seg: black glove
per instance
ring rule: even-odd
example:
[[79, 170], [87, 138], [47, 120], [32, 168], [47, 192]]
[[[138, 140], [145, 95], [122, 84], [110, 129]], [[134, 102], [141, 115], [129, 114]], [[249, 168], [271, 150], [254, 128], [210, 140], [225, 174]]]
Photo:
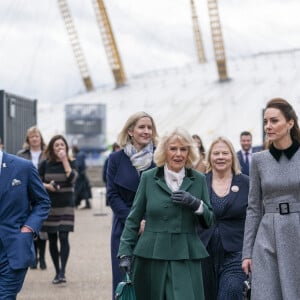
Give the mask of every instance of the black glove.
[[198, 199], [192, 195], [188, 192], [180, 190], [179, 190], [172, 193], [171, 198], [173, 202], [181, 205], [186, 206], [190, 208], [194, 211], [196, 211], [199, 207], [201, 203], [201, 200]]
[[130, 273], [131, 269], [132, 257], [130, 256], [122, 256], [118, 259], [120, 259], [119, 266], [124, 272], [129, 273]]

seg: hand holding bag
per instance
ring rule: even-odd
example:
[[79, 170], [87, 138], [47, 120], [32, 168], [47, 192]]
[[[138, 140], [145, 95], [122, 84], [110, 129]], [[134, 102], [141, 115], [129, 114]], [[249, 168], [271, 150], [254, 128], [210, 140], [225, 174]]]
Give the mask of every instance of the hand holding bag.
[[115, 299], [118, 300], [136, 300], [136, 298], [133, 284], [130, 278], [130, 276], [128, 272], [126, 272], [125, 275], [124, 280], [118, 283], [117, 287], [115, 291]]
[[251, 296], [251, 281], [252, 279], [251, 272], [249, 272], [246, 280], [244, 281], [243, 286], [243, 292], [244, 300], [250, 300]]

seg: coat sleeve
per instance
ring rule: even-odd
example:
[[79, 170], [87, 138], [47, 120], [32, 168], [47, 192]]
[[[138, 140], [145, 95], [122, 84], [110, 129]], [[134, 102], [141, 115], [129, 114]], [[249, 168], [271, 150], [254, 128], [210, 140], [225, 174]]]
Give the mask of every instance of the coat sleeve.
[[76, 162], [74, 159], [73, 161], [69, 161], [71, 168], [72, 169], [71, 172], [67, 178], [67, 182], [68, 182], [74, 185], [76, 180], [78, 176], [78, 174]]
[[38, 234], [43, 221], [47, 218], [50, 207], [50, 200], [48, 194], [45, 189], [36, 169], [32, 163], [28, 168], [29, 175], [28, 186], [27, 188], [28, 192], [28, 196], [31, 206], [31, 212], [28, 217], [24, 224], [28, 226], [33, 229], [34, 233]]
[[105, 159], [107, 160], [105, 160], [102, 172], [102, 179], [105, 184], [107, 181], [107, 177], [106, 179], [107, 174], [108, 162], [108, 158]]
[[140, 223], [144, 216], [146, 209], [146, 205], [147, 201], [146, 196], [146, 180], [147, 182], [146, 174], [142, 174], [141, 180], [130, 212], [126, 220], [125, 226], [120, 240], [120, 245], [118, 255], [118, 257], [123, 255], [132, 256], [134, 248], [138, 239], [138, 232], [140, 227]]
[[215, 219], [210, 200], [208, 192], [207, 184], [204, 175], [201, 179], [202, 192], [201, 199], [203, 202], [203, 212], [200, 216], [199, 214], [199, 219], [200, 225], [204, 228], [208, 228], [211, 226], [215, 223]]
[[107, 173], [107, 195], [110, 206], [114, 213], [121, 222], [125, 223], [125, 221], [129, 213], [130, 209], [130, 208], [125, 202], [120, 195], [118, 191], [118, 186], [115, 184], [114, 179], [115, 178], [118, 167], [118, 162], [110, 155], [108, 160]]
[[244, 237], [243, 246], [243, 259], [252, 257], [252, 252], [258, 228], [263, 214], [262, 195], [261, 184], [261, 180], [258, 167], [258, 162], [257, 157], [255, 154], [252, 159], [251, 165], [250, 182], [248, 202], [247, 213], [246, 217]]

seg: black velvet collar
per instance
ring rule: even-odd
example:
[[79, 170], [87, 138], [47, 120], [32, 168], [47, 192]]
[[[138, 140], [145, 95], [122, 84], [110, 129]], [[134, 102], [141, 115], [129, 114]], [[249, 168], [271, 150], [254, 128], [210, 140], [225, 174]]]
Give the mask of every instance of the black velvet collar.
[[296, 153], [299, 148], [299, 145], [297, 141], [293, 141], [292, 145], [286, 149], [281, 150], [274, 147], [274, 146], [272, 143], [269, 149], [270, 152], [273, 157], [274, 157], [278, 162], [281, 156], [283, 152], [284, 153], [286, 157], [290, 160], [295, 153]]

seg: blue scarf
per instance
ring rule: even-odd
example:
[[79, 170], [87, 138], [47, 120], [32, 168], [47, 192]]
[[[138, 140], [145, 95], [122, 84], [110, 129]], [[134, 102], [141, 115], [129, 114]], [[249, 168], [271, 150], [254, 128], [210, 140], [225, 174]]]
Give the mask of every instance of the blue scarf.
[[136, 168], [138, 172], [144, 171], [150, 167], [153, 159], [153, 144], [152, 142], [139, 151], [137, 151], [135, 147], [130, 143], [127, 143], [124, 149], [125, 154], [130, 158], [132, 165]]

